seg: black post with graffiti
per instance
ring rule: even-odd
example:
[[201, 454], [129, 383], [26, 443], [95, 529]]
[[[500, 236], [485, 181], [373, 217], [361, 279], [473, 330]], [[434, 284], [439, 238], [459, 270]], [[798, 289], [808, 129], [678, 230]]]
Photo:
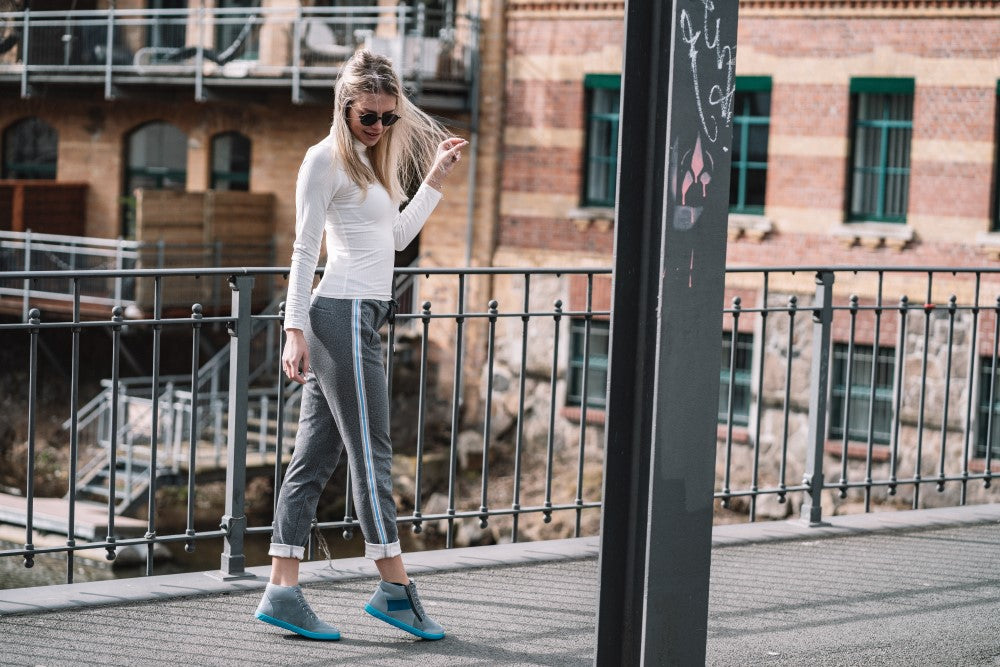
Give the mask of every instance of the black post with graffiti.
[[615, 273], [606, 436], [597, 652], [596, 664], [705, 664], [706, 651], [717, 408], [728, 211], [737, 26], [737, 0], [631, 0], [627, 4], [616, 220]]

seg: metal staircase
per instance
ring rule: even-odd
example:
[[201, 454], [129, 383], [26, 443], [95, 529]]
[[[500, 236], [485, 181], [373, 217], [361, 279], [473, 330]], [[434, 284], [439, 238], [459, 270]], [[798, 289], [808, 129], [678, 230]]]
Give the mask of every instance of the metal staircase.
[[[117, 390], [117, 428], [111, 428], [116, 389], [110, 380], [102, 380], [103, 390], [76, 413], [81, 449], [91, 454], [77, 474], [76, 497], [107, 503], [111, 497], [112, 441], [114, 436], [114, 500], [116, 514], [126, 514], [145, 502], [150, 484], [152, 431], [151, 422], [154, 394], [151, 377], [119, 379]], [[160, 377], [155, 399], [158, 403], [157, 453], [156, 474], [157, 484], [185, 483], [190, 465], [192, 415], [196, 416], [195, 463], [196, 471], [224, 468], [228, 420], [228, 386], [231, 343], [227, 343], [200, 368], [196, 379], [198, 391], [195, 404], [190, 375]], [[248, 465], [273, 463], [277, 440], [277, 407], [284, 403], [284, 443], [290, 443], [294, 433], [301, 387], [296, 384], [286, 388], [283, 403], [277, 400], [278, 347], [275, 320], [254, 319], [251, 341], [251, 355]], [[264, 310], [264, 315], [277, 313], [278, 304], [276, 300]], [[67, 419], [62, 428], [68, 429], [71, 423]]]

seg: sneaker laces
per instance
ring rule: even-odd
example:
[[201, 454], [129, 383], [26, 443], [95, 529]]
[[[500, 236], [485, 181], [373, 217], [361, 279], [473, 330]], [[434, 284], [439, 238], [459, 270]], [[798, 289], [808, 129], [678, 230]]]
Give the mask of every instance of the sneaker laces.
[[305, 599], [300, 589], [298, 593], [298, 598], [302, 609], [310, 620], [314, 622], [319, 623], [319, 619], [317, 615]]

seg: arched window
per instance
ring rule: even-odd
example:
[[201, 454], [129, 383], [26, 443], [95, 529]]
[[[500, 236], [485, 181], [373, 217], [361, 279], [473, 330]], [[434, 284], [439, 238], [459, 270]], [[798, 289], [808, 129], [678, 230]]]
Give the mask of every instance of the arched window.
[[211, 189], [218, 190], [249, 191], [251, 147], [250, 139], [238, 132], [233, 131], [216, 135], [211, 141]]
[[187, 137], [180, 129], [166, 122], [154, 121], [140, 126], [127, 135], [125, 143], [126, 155], [123, 194], [123, 232], [128, 239], [134, 236], [135, 210], [134, 191], [139, 188], [150, 189], [163, 189], [183, 191], [186, 185]]
[[31, 117], [13, 123], [3, 133], [3, 156], [1, 177], [5, 179], [55, 179], [56, 175], [58, 142], [58, 134], [52, 126], [37, 117]]

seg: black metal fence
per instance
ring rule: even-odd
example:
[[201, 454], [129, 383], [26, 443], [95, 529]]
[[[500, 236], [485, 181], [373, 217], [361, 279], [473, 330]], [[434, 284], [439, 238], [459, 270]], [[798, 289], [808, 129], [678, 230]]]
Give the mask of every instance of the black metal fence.
[[[719, 431], [717, 460], [719, 506], [745, 511], [749, 520], [786, 517], [798, 510], [812, 524], [827, 514], [904, 505], [911, 508], [990, 501], [993, 458], [1000, 450], [997, 385], [1000, 296], [1000, 271], [955, 268], [793, 267], [729, 269], [720, 362]], [[0, 344], [27, 340], [24, 547], [0, 551], [0, 557], [21, 556], [29, 568], [38, 554], [66, 553], [68, 582], [73, 580], [73, 554], [84, 549], [105, 549], [110, 560], [125, 545], [147, 545], [146, 572], [153, 574], [153, 544], [182, 541], [192, 551], [199, 540], [224, 538], [222, 569], [226, 577], [243, 574], [245, 536], [270, 533], [270, 525], [248, 525], [245, 511], [248, 450], [270, 451], [275, 494], [291, 447], [292, 385], [274, 371], [255, 374], [250, 355], [252, 333], [263, 324], [276, 330], [268, 342], [281, 354], [280, 314], [255, 307], [254, 290], [288, 269], [177, 269], [59, 274], [73, 283], [74, 318], [51, 322], [33, 307], [26, 322], [0, 323]], [[570, 516], [574, 534], [581, 535], [581, 519], [601, 506], [599, 481], [610, 309], [594, 285], [611, 277], [609, 269], [406, 269], [398, 271], [414, 289], [412, 304], [388, 323], [386, 365], [391, 393], [405, 363], [416, 383], [407, 385], [416, 408], [405, 433], [393, 433], [394, 441], [411, 441], [405, 508], [398, 520], [418, 532], [439, 525], [449, 548], [460, 525], [505, 520], [506, 539], [522, 540], [524, 517]], [[182, 533], [159, 535], [156, 519], [156, 484], [149, 484], [145, 535], [125, 539], [116, 532], [116, 497], [126, 456], [118, 414], [111, 417], [106, 441], [107, 535], [82, 543], [76, 539], [78, 464], [91, 444], [80, 441], [80, 355], [95, 356], [97, 351], [81, 349], [81, 333], [96, 329], [109, 333], [107, 372], [112, 393], [122, 383], [122, 337], [126, 329], [150, 331], [149, 411], [144, 413], [149, 480], [159, 480], [157, 449], [173, 445], [162, 443], [163, 336], [172, 332], [171, 362], [184, 358], [195, 381], [205, 358], [201, 337], [208, 326], [227, 327], [231, 341], [228, 382], [214, 390], [225, 392], [226, 463], [226, 496], [219, 529], [198, 530], [193, 519], [201, 453], [216, 456], [194, 429], [207, 403], [198, 399], [199, 382], [190, 382], [186, 478], [187, 522]], [[61, 330], [69, 341], [68, 470], [65, 544], [34, 545], [40, 337]], [[79, 313], [81, 283], [110, 275], [149, 284], [154, 304], [150, 318], [126, 321], [118, 305], [107, 320], [84, 321]], [[190, 317], [164, 317], [161, 302], [165, 284], [194, 276], [227, 278], [233, 301], [230, 315], [207, 317], [195, 303]], [[270, 392], [273, 424], [256, 427], [261, 443], [249, 443], [252, 395]], [[356, 525], [347, 478], [343, 518], [316, 526], [350, 535]], [[431, 460], [446, 468], [447, 491], [430, 504], [427, 476]], [[46, 279], [49, 273], [0, 273], [0, 280]], [[191, 343], [179, 350], [177, 334]]]

